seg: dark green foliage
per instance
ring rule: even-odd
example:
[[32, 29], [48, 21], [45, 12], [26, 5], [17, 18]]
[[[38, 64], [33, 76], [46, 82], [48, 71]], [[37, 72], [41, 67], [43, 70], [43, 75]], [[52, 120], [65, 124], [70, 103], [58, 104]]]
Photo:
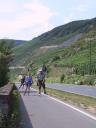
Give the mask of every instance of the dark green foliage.
[[52, 58], [52, 62], [53, 62], [60, 59], [60, 56], [55, 56]]
[[88, 75], [90, 76], [86, 77], [85, 81], [84, 79], [84, 84], [90, 85], [94, 85], [95, 80], [96, 76], [92, 75]]
[[90, 68], [90, 63], [84, 64], [74, 65], [74, 72], [77, 74], [85, 75], [86, 74], [90, 74], [91, 71], [91, 74], [96, 74], [96, 62], [94, 61], [91, 62], [91, 66]]
[[63, 73], [60, 78], [60, 83], [63, 83], [65, 76]]
[[47, 68], [45, 64], [43, 64], [42, 69], [44, 72], [47, 72]]
[[9, 70], [8, 65], [6, 61], [6, 56], [2, 55], [0, 57], [0, 86], [2, 86], [6, 84], [6, 82], [7, 84], [9, 79], [8, 76], [8, 72]]
[[50, 65], [47, 65], [46, 63], [46, 77], [50, 76], [49, 75], [50, 69], [51, 71]]
[[9, 64], [11, 60], [11, 56], [12, 58], [11, 54], [11, 50], [10, 46], [5, 40], [1, 40], [0, 43], [0, 87], [8, 83], [9, 79], [8, 75], [9, 69]]

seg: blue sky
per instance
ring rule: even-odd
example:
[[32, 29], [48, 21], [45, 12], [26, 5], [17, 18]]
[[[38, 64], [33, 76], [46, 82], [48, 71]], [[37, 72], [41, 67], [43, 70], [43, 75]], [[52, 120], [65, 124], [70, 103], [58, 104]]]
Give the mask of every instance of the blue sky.
[[90, 19], [96, 17], [96, 1], [94, 0], [0, 0], [0, 39], [2, 38], [17, 39], [26, 40], [30, 40], [35, 37], [36, 37], [41, 34], [54, 28], [55, 27], [68, 23], [72, 21], [77, 20]]

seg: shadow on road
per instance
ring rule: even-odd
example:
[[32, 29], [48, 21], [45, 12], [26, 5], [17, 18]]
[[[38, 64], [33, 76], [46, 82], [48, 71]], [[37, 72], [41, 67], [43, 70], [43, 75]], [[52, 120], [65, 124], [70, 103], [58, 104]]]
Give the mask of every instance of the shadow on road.
[[21, 127], [26, 128], [33, 128], [33, 126], [30, 119], [27, 111], [21, 96], [19, 96], [19, 102], [20, 110], [21, 120], [21, 124], [20, 122], [21, 126]]

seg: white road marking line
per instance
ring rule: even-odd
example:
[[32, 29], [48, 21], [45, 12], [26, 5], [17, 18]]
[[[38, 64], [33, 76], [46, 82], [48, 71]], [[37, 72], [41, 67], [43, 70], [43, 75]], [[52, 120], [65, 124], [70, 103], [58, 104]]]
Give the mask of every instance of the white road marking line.
[[[84, 112], [84, 111], [77, 108], [73, 106], [71, 106], [71, 105], [59, 100], [60, 99], [57, 99], [53, 97], [47, 95], [48, 98], [49, 96], [49, 98], [58, 102], [71, 108], [81, 113], [94, 120], [96, 120], [96, 117], [86, 112]], [[45, 95], [45, 94], [44, 93], [44, 95]]]
[[[96, 120], [96, 117], [86, 112], [84, 112], [84, 111], [77, 108], [64, 102], [60, 100], [50, 96], [42, 93], [42, 95], [47, 96], [49, 98], [58, 102], [71, 108], [77, 111], [90, 118], [94, 120]], [[37, 90], [32, 88], [32, 89], [37, 91]]]

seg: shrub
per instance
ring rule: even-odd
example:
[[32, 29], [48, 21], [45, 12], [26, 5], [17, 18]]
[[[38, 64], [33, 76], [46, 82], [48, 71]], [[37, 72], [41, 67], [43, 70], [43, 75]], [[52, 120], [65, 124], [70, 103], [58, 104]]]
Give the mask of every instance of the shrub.
[[84, 80], [84, 84], [90, 85], [94, 85], [95, 77], [93, 76], [86, 76], [88, 77]]
[[60, 56], [55, 56], [54, 58], [53, 56], [52, 62], [56, 61], [60, 59]]
[[60, 78], [60, 83], [63, 83], [65, 76], [63, 73]]
[[7, 84], [7, 83], [9, 80], [8, 74], [9, 70], [9, 64], [12, 58], [11, 55], [11, 50], [7, 42], [3, 40], [1, 40], [0, 43], [0, 86], [2, 86], [6, 84]]

